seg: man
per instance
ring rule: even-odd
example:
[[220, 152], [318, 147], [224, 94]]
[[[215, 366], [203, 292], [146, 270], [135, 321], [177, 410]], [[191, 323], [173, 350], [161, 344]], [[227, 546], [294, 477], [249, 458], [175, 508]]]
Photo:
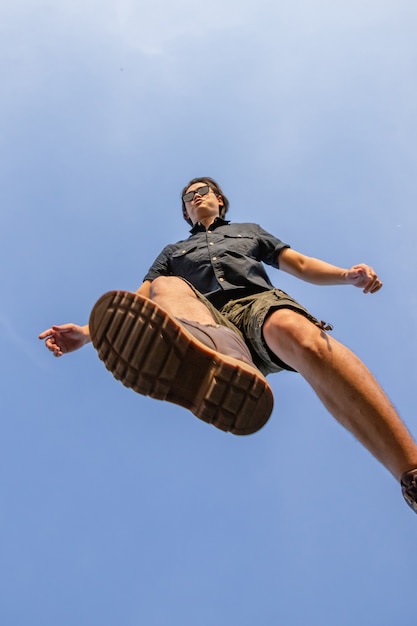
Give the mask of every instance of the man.
[[344, 269], [299, 253], [255, 224], [234, 224], [224, 220], [229, 203], [219, 185], [208, 176], [191, 180], [182, 191], [183, 218], [192, 226], [190, 238], [164, 248], [149, 270], [137, 292], [111, 292], [103, 296], [93, 308], [88, 326], [67, 324], [50, 328], [39, 335], [55, 357], [77, 349], [91, 340], [108, 369], [125, 385], [143, 394], [177, 403], [191, 410], [197, 417], [235, 434], [250, 434], [261, 428], [269, 418], [273, 404], [272, 392], [264, 376], [285, 369], [299, 372], [313, 388], [331, 414], [355, 436], [401, 483], [403, 495], [412, 509], [417, 513], [417, 447], [411, 435], [371, 373], [351, 351], [328, 335], [329, 326], [315, 319], [307, 310], [285, 293], [273, 287], [263, 265], [267, 263], [303, 280], [321, 285], [350, 284], [374, 295], [383, 285], [372, 268], [363, 264]]

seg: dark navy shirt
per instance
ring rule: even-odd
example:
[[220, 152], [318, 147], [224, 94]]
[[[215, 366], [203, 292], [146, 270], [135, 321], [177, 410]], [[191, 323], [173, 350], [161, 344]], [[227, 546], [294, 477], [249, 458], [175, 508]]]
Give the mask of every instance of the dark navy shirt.
[[290, 247], [264, 230], [259, 225], [250, 223], [231, 223], [218, 217], [207, 230], [202, 223], [195, 224], [188, 239], [166, 246], [155, 260], [144, 279], [151, 281], [159, 276], [178, 276], [186, 279], [218, 308], [230, 300], [274, 288], [266, 273], [263, 263], [279, 268], [278, 257], [281, 250]]

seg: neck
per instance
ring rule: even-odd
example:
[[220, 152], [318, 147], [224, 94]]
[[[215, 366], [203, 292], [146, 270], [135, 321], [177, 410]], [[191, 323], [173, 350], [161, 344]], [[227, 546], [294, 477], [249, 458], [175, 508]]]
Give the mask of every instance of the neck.
[[217, 216], [208, 216], [197, 221], [200, 223], [204, 225], [206, 229], [208, 229], [210, 225], [214, 222]]

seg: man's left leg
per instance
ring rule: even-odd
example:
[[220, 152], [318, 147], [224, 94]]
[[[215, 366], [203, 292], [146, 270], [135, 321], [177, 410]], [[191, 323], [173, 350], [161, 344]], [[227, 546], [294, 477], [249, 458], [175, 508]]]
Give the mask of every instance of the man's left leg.
[[304, 377], [333, 416], [359, 440], [398, 480], [404, 479], [403, 491], [408, 489], [416, 501], [415, 505], [405, 496], [409, 504], [417, 511], [417, 480], [415, 471], [417, 467], [417, 446], [410, 433], [385, 394], [373, 376], [363, 363], [347, 348], [316, 326], [303, 316], [289, 309], [279, 309], [272, 312], [266, 320], [263, 327], [264, 338], [270, 350]]

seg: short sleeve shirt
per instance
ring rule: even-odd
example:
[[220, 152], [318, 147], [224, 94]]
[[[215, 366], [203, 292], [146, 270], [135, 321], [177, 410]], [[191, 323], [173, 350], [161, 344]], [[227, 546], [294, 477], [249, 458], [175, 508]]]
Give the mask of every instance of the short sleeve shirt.
[[254, 223], [231, 223], [218, 217], [208, 229], [200, 223], [195, 224], [188, 239], [166, 246], [155, 260], [144, 278], [151, 281], [160, 276], [175, 276], [184, 278], [215, 305], [218, 309], [230, 300], [271, 289], [273, 286], [264, 268], [263, 263], [279, 269], [278, 257], [281, 250], [290, 247]]

